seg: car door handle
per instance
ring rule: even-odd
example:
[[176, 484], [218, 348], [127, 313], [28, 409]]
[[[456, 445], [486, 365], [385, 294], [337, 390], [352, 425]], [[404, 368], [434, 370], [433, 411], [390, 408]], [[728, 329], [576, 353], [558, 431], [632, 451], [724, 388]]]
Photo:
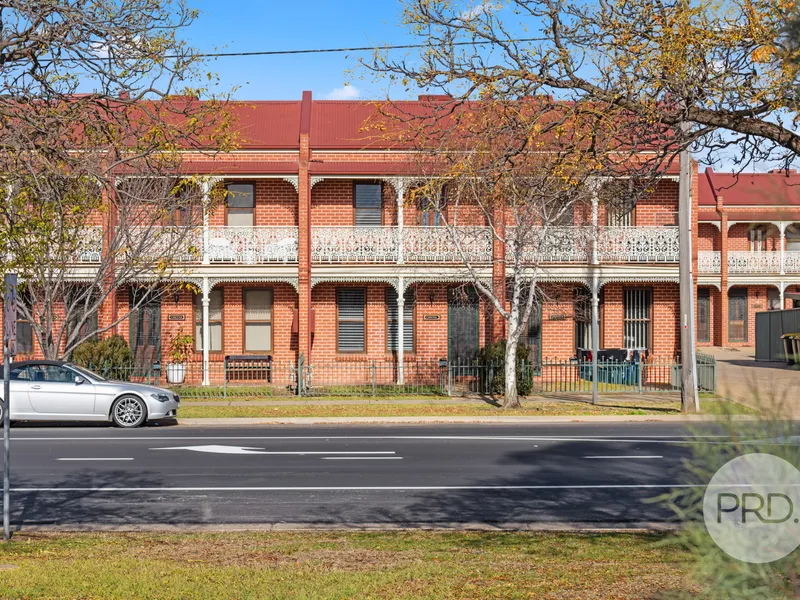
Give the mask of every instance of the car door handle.
[[33, 385], [32, 384], [31, 389], [37, 390], [41, 389], [41, 386], [39, 385]]

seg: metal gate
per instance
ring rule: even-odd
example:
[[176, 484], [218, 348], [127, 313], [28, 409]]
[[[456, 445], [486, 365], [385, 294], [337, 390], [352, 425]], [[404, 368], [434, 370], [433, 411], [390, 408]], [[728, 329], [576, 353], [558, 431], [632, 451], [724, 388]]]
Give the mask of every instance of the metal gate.
[[756, 312], [755, 330], [756, 340], [756, 360], [769, 361], [785, 361], [785, 355], [783, 343], [781, 338], [782, 334], [800, 332], [800, 309], [790, 309], [788, 310]]

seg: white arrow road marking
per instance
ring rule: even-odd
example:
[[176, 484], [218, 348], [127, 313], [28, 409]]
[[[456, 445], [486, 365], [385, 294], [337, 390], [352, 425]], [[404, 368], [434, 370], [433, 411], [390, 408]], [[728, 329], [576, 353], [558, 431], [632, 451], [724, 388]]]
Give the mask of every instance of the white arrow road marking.
[[198, 452], [224, 454], [252, 454], [275, 455], [329, 455], [333, 454], [342, 455], [380, 455], [395, 454], [395, 451], [337, 451], [333, 450], [323, 451], [267, 451], [262, 448], [232, 446], [216, 445], [202, 445], [200, 446], [168, 447], [169, 448], [151, 448], [151, 450], [185, 450]]
[[605, 456], [584, 456], [583, 459], [662, 459], [664, 456], [656, 455], [609, 455]]
[[59, 458], [56, 460], [63, 461], [133, 461], [133, 458]]
[[394, 456], [334, 456], [326, 456], [321, 458], [324, 460], [400, 460], [404, 457]]

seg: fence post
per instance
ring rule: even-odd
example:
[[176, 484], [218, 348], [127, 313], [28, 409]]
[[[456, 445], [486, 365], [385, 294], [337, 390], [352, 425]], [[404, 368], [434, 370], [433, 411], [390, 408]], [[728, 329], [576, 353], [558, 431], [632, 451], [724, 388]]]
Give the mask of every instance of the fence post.
[[452, 396], [452, 369], [453, 367], [448, 359], [447, 368], [447, 392], [448, 396]]
[[297, 389], [296, 391], [298, 397], [302, 395], [303, 384], [304, 364], [304, 354], [300, 353], [297, 364]]
[[227, 400], [227, 392], [228, 370], [228, 362], [226, 357], [223, 363], [223, 398]]
[[372, 396], [375, 397], [376, 395], [376, 376], [375, 361], [373, 360], [371, 364], [371, 370], [372, 392]]
[[643, 368], [641, 354], [637, 365], [638, 375], [637, 379], [638, 383], [638, 393], [640, 394], [642, 393], [643, 385], [642, 376], [643, 378]]

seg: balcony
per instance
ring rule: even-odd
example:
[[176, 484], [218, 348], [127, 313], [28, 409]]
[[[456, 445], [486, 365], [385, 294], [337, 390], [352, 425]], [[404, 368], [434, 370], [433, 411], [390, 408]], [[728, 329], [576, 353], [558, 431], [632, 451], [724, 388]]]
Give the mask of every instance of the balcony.
[[205, 250], [209, 262], [216, 263], [250, 264], [271, 263], [283, 263], [296, 262], [298, 258], [298, 227], [244, 227], [226, 226], [224, 227], [208, 227], [208, 241]]
[[[785, 251], [783, 262], [783, 269], [781, 269], [781, 253], [772, 251], [757, 252], [743, 251], [729, 251], [728, 256], [728, 273], [733, 274], [772, 274], [777, 275], [782, 273], [791, 274], [800, 274], [800, 251]], [[721, 270], [721, 257], [719, 251], [700, 251], [698, 255], [698, 269], [701, 274], [719, 274]]]

